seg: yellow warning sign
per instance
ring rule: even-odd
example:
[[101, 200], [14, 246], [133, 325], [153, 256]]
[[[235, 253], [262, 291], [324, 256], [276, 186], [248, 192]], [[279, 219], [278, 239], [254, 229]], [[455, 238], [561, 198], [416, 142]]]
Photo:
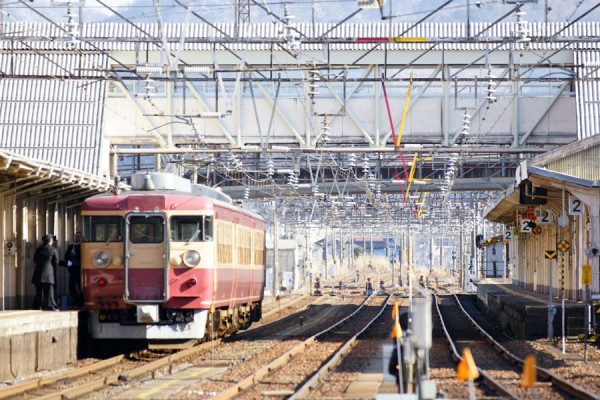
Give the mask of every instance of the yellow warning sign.
[[540, 226], [536, 225], [537, 226], [533, 227], [532, 232], [533, 233], [536, 235], [538, 235], [542, 233], [542, 228]]
[[560, 240], [557, 244], [557, 249], [564, 253], [570, 249], [570, 244], [568, 241], [564, 240]]
[[591, 285], [592, 283], [592, 266], [589, 264], [585, 264], [583, 265], [582, 266], [582, 285]]
[[557, 251], [553, 250], [546, 250], [545, 253], [545, 258], [548, 259], [555, 259], [557, 255]]

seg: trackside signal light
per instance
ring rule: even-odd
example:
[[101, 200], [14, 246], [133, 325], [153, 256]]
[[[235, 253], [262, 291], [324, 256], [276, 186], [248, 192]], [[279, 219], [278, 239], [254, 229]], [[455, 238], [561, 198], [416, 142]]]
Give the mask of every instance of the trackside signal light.
[[100, 278], [97, 282], [98, 286], [103, 287], [107, 286], [108, 282], [105, 278]]
[[469, 348], [464, 348], [462, 353], [462, 357], [458, 365], [457, 370], [457, 379], [462, 381], [469, 380], [474, 380], [479, 377], [479, 372], [476, 366]]
[[530, 388], [534, 386], [536, 382], [536, 359], [534, 354], [530, 354], [525, 357], [525, 361], [523, 371], [520, 382], [520, 386], [524, 388]]

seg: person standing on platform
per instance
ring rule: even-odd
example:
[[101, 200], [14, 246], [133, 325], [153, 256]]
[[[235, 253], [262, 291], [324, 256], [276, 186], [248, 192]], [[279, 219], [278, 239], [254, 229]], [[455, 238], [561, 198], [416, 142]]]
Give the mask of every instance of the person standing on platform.
[[81, 232], [75, 232], [73, 242], [71, 242], [67, 248], [65, 255], [65, 260], [66, 260], [69, 273], [69, 290], [71, 297], [71, 305], [81, 307], [83, 306], [83, 298], [81, 290]]
[[43, 244], [36, 249], [34, 256], [35, 269], [33, 274], [32, 281], [36, 288], [36, 292], [34, 302], [34, 308], [46, 310], [59, 311], [54, 296], [55, 274], [56, 269], [59, 263], [59, 258], [57, 250], [53, 246], [54, 236], [50, 234], [42, 236]]

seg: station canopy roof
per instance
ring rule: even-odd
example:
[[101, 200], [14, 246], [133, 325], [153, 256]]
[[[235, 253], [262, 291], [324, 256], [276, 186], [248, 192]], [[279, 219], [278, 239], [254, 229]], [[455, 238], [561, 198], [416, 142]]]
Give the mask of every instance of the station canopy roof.
[[[528, 160], [523, 161], [517, 169], [514, 186], [504, 191], [484, 212], [484, 218], [494, 222], [508, 224], [515, 223], [518, 213], [530, 212], [532, 208], [540, 207], [552, 210], [557, 216], [565, 213], [566, 191], [583, 199], [585, 203], [590, 203], [590, 196], [599, 197], [600, 180], [591, 178], [595, 178], [597, 173], [594, 163], [598, 163], [597, 154], [600, 150], [600, 134], [593, 137], [575, 142]], [[566, 166], [570, 167], [570, 172], [582, 174], [583, 177], [550, 169], [554, 168], [559, 169]], [[589, 164], [593, 165], [584, 165], [580, 168], [573, 169], [573, 165]]]
[[25, 194], [39, 198], [61, 198], [62, 200], [77, 199], [109, 190], [113, 184], [110, 178], [96, 176], [91, 174], [45, 162], [38, 161], [21, 156], [8, 151], [0, 150], [0, 195], [12, 195]]

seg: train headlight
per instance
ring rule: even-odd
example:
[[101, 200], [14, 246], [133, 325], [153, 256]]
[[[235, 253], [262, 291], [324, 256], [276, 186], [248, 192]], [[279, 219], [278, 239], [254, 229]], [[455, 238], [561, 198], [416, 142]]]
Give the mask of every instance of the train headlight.
[[170, 264], [173, 266], [179, 266], [182, 262], [182, 257], [178, 255], [171, 255], [170, 260]]
[[109, 265], [111, 258], [109, 253], [105, 251], [97, 251], [93, 256], [93, 262], [95, 266], [99, 268], [103, 268]]
[[121, 266], [123, 261], [122, 257], [118, 256], [115, 256], [112, 260], [112, 264], [115, 266], [119, 267]]
[[183, 260], [184, 264], [189, 267], [194, 267], [198, 265], [200, 263], [201, 257], [199, 252], [195, 250], [190, 250], [184, 253]]

